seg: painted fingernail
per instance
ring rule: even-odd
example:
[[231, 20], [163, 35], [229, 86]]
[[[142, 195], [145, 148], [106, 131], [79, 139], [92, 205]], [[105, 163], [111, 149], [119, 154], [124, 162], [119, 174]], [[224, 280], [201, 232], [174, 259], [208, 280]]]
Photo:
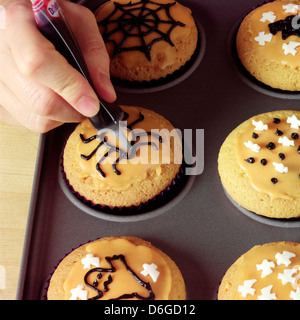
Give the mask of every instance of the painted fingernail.
[[93, 97], [87, 96], [83, 96], [79, 101], [77, 105], [77, 110], [84, 115], [88, 117], [90, 117], [95, 115], [98, 113], [100, 105], [99, 106], [99, 101], [94, 99]]

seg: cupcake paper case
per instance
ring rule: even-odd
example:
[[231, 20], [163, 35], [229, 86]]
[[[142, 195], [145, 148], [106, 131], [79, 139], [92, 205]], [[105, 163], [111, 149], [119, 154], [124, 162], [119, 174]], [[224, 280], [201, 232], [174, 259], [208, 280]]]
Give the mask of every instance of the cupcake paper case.
[[111, 63], [110, 68], [112, 76], [117, 79], [133, 81], [146, 81], [157, 80], [163, 78], [184, 66], [186, 62], [190, 60], [196, 49], [198, 41], [198, 32], [196, 24], [191, 14], [191, 10], [175, 1], [165, 0], [152, 1], [150, 0], [135, 0], [131, 1], [125, 0], [119, 0], [117, 1], [109, 1], [105, 3], [96, 10], [95, 15], [97, 19], [100, 31], [103, 37], [111, 59]]
[[287, 219], [300, 217], [300, 111], [285, 110], [261, 114], [253, 117], [243, 123], [231, 132], [222, 145], [219, 153], [218, 162], [218, 168], [221, 181], [225, 190], [233, 200], [244, 208], [257, 214], [271, 218], [283, 218]]
[[141, 300], [185, 300], [186, 296], [185, 289], [185, 285], [180, 271], [174, 261], [159, 249], [155, 247], [149, 242], [136, 237], [106, 237], [84, 244], [73, 250], [59, 263], [51, 277], [47, 293], [48, 300], [96, 300], [100, 299], [109, 300], [109, 299], [118, 300], [136, 299]]
[[273, 1], [265, 3], [252, 10], [244, 19], [241, 24], [238, 31], [236, 41], [237, 52], [241, 62], [251, 75], [263, 83], [273, 88], [289, 91], [300, 91], [300, 72], [298, 67], [300, 62], [300, 41], [299, 22], [298, 15], [300, 11], [300, 1]]

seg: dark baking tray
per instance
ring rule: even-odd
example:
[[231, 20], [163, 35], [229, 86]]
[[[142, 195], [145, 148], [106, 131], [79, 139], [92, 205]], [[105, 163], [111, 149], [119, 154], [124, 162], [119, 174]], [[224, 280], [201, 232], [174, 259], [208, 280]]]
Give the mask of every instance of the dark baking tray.
[[173, 258], [181, 270], [186, 283], [188, 299], [211, 300], [216, 299], [218, 286], [228, 267], [242, 254], [255, 245], [276, 241], [293, 241], [300, 242], [299, 220], [288, 222], [257, 220], [245, 214], [228, 199], [220, 182], [217, 169], [217, 158], [220, 147], [226, 137], [237, 125], [254, 115], [265, 112], [283, 109], [300, 109], [297, 94], [291, 94], [279, 91], [275, 93], [267, 88], [260, 90], [251, 85], [237, 66], [232, 49], [233, 28], [252, 7], [257, 5], [258, 0], [181, 0], [182, 3], [192, 8], [194, 16], [200, 23], [205, 33], [206, 43], [204, 56], [198, 67], [183, 81], [171, 87], [149, 93], [144, 91], [139, 94], [120, 90], [117, 95], [121, 104], [146, 106], [162, 114], [180, 129], [204, 129], [204, 172], [189, 181], [188, 189], [163, 208], [160, 213], [137, 221], [111, 221], [88, 214], [71, 201], [62, 190], [59, 181], [59, 162], [64, 142], [74, 125], [65, 125], [41, 136], [24, 249], [17, 299], [43, 299], [49, 275], [62, 257], [73, 248], [90, 240], [106, 236], [133, 235], [150, 241]]

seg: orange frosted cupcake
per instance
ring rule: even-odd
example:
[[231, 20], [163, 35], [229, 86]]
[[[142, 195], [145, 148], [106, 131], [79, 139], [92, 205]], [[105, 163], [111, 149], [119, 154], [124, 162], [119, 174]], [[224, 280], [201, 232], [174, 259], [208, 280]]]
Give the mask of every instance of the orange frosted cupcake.
[[299, 17], [300, 9], [300, 0], [291, 1], [278, 0], [266, 3], [254, 9], [245, 17], [240, 26], [237, 34], [236, 41], [237, 52], [241, 62], [251, 75], [263, 83], [273, 88], [289, 91], [300, 91], [300, 73], [299, 69], [300, 59], [300, 31], [299, 27], [300, 21]]
[[300, 285], [299, 281], [300, 277], [300, 244], [293, 242], [275, 242], [262, 245], [255, 246], [235, 261], [225, 274], [219, 287], [218, 300], [300, 300]]
[[223, 186], [231, 198], [237, 203], [244, 208], [259, 215], [271, 218], [289, 219], [300, 217], [300, 112], [291, 110], [282, 110], [260, 114], [248, 119], [232, 131], [225, 140], [220, 149], [218, 160], [218, 169]]
[[111, 75], [115, 78], [132, 81], [148, 81], [163, 78], [181, 68], [186, 62], [190, 60], [197, 46], [198, 38], [198, 31], [190, 9], [175, 1], [165, 0], [159, 0], [155, 1], [147, 0], [118, 0], [116, 1], [108, 1], [99, 7], [95, 12], [99, 27], [111, 59]]
[[103, 136], [98, 134], [88, 119], [79, 124], [70, 136], [65, 147], [63, 157], [63, 168], [69, 184], [79, 196], [83, 197], [94, 205], [98, 205], [118, 208], [136, 206], [145, 203], [159, 195], [171, 185], [178, 174], [182, 163], [182, 145], [180, 137], [170, 122], [160, 115], [148, 109], [137, 107], [121, 106], [126, 114], [123, 130], [127, 136], [131, 146], [127, 151], [111, 133]]
[[83, 245], [74, 250], [63, 259], [59, 264], [51, 277], [47, 293], [47, 300], [126, 300], [130, 299], [141, 300], [186, 300], [186, 294], [184, 281], [180, 271], [174, 261], [164, 253], [149, 242], [139, 238], [133, 237], [109, 237], [96, 240]]

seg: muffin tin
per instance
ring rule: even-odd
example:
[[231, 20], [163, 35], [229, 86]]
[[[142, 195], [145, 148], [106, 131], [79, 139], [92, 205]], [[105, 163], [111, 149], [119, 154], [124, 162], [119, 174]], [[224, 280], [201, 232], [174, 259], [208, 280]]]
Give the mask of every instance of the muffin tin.
[[[108, 213], [99, 214], [84, 204], [76, 202], [65, 187], [61, 174], [61, 154], [67, 138], [75, 126], [67, 124], [41, 136], [22, 262], [17, 299], [44, 299], [50, 274], [61, 259], [74, 248], [85, 242], [101, 237], [126, 235], [140, 237], [151, 242], [170, 256], [179, 267], [185, 280], [188, 300], [211, 300], [216, 299], [219, 284], [228, 267], [241, 255], [255, 245], [277, 241], [291, 241], [300, 242], [300, 220], [285, 221], [258, 219], [257, 215], [248, 214], [229, 200], [224, 191], [218, 175], [217, 160], [219, 150], [227, 135], [238, 125], [254, 115], [265, 112], [284, 109], [299, 110], [299, 93], [290, 93], [273, 90], [252, 80], [238, 63], [233, 44], [234, 35], [239, 23], [245, 14], [258, 4], [258, 0], [180, 0], [182, 4], [191, 8], [201, 31], [201, 39], [206, 42], [200, 48], [197, 66], [192, 66], [192, 71], [181, 80], [156, 90], [140, 88], [130, 89], [117, 87], [118, 99], [121, 104], [136, 105], [152, 109], [167, 118], [180, 130], [191, 129], [193, 133], [192, 154], [197, 155], [196, 162], [200, 166], [204, 150], [204, 168], [202, 173], [195, 176], [188, 176], [178, 191], [158, 207], [139, 215], [128, 215], [119, 218]], [[196, 143], [196, 129], [204, 129], [204, 146]], [[90, 8], [95, 7], [95, 1], [83, 1]]]

